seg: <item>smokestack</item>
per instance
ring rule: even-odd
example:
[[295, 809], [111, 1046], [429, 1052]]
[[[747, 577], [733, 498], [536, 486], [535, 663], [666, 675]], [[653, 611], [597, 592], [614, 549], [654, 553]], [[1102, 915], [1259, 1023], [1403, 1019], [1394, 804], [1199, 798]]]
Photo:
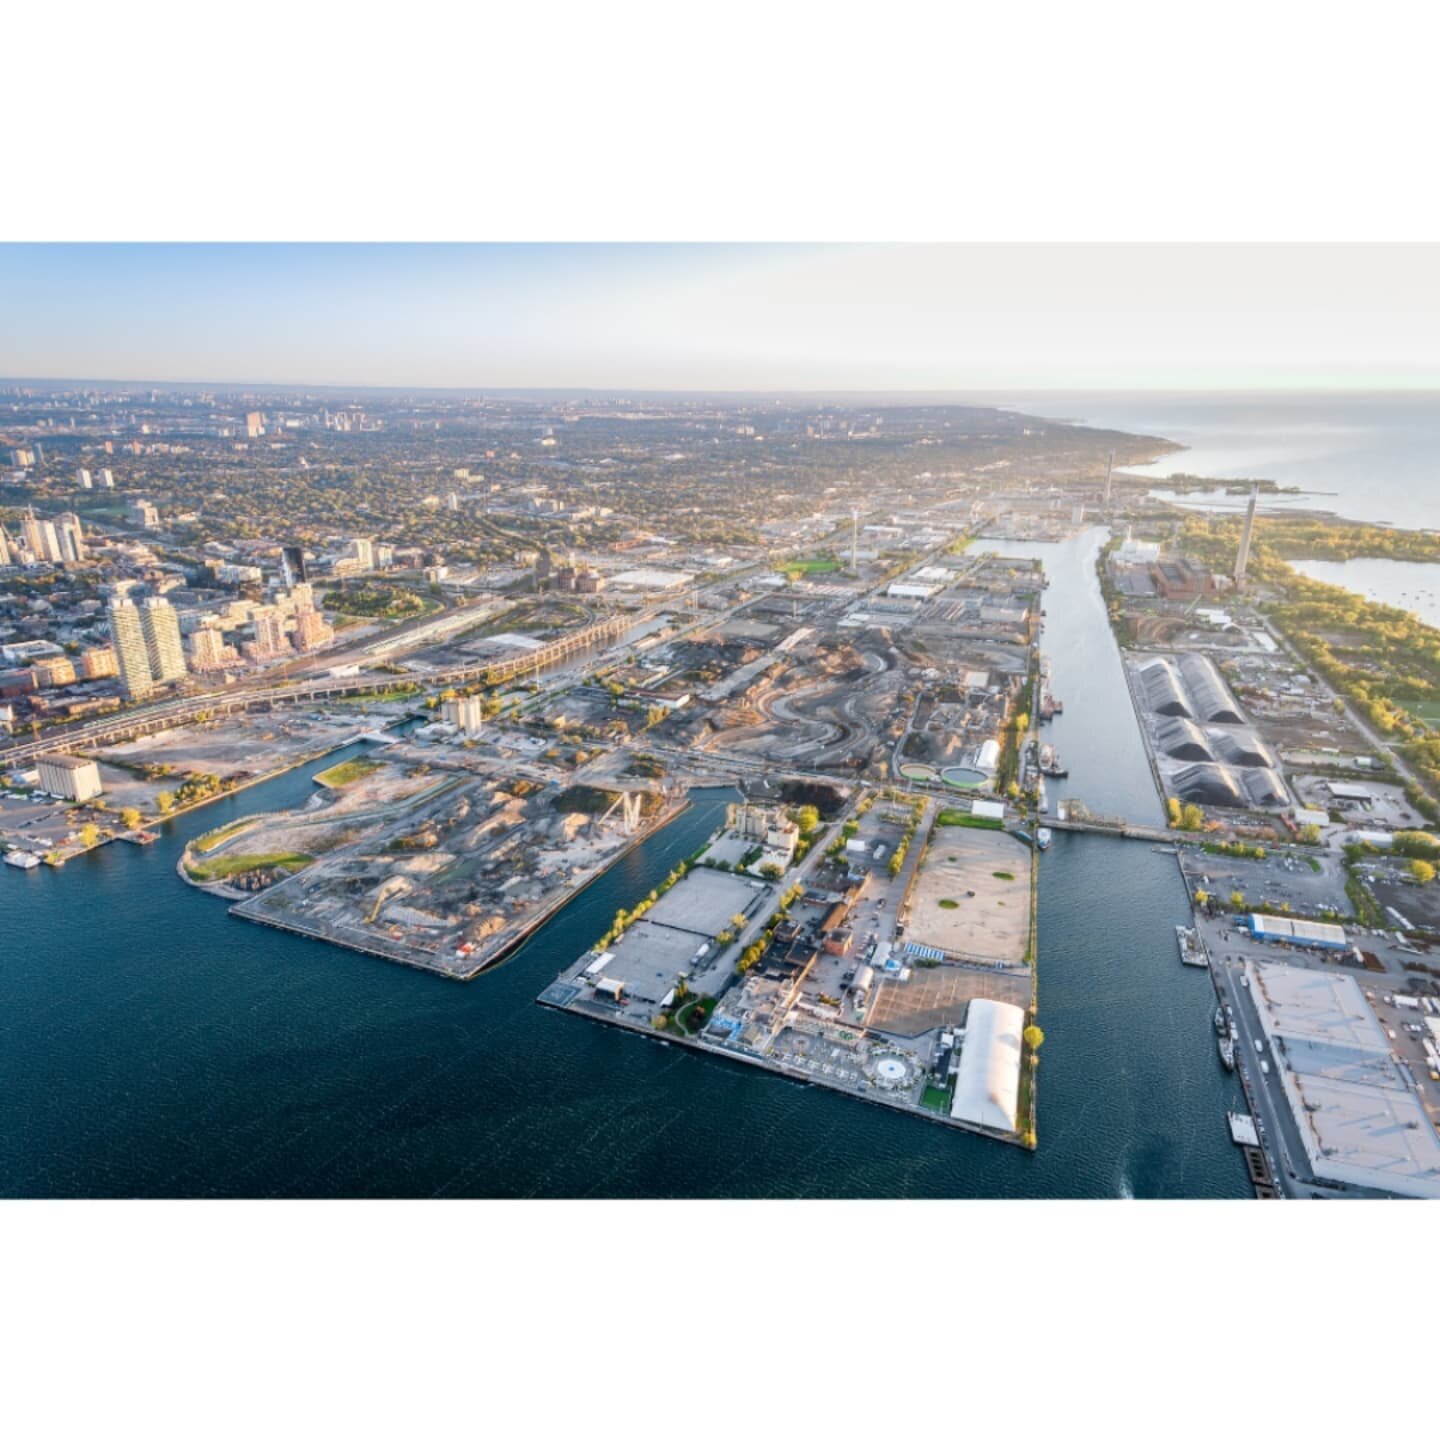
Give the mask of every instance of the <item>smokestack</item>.
[[1258, 483], [1252, 483], [1252, 489], [1247, 506], [1243, 530], [1235, 564], [1234, 579], [1237, 589], [1244, 584], [1253, 535], [1253, 528], [1258, 497]]

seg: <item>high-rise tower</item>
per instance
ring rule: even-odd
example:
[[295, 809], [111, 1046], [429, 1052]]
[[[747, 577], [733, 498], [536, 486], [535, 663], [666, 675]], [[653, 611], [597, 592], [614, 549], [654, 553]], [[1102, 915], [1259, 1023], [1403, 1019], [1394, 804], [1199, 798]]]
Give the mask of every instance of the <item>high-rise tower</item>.
[[68, 562], [81, 563], [87, 558], [80, 519], [72, 511], [59, 516], [55, 523], [56, 533], [61, 559]]
[[145, 600], [140, 616], [150, 669], [156, 683], [165, 684], [183, 678], [187, 672], [177, 617], [172, 605], [164, 597], [154, 596]]
[[298, 584], [306, 582], [308, 577], [303, 547], [299, 545], [284, 545], [281, 552], [281, 560], [284, 583], [287, 589], [292, 589]]
[[120, 677], [127, 696], [133, 699], [142, 697], [155, 688], [139, 613], [133, 602], [126, 597], [116, 597], [110, 601], [109, 612], [110, 629]]

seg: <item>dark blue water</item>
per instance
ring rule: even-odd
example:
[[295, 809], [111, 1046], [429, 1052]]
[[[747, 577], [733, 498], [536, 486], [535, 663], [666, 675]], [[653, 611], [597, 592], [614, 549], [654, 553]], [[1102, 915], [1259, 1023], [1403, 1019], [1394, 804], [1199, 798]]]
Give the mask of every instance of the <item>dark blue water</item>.
[[[1172, 926], [1187, 913], [1175, 861], [1138, 843], [1062, 834], [1041, 863], [1040, 1021], [1048, 1035], [1039, 1072], [1040, 1151], [1036, 1155], [535, 1006], [534, 997], [611, 919], [710, 833], [727, 792], [699, 792], [695, 807], [591, 887], [502, 967], [466, 986], [231, 918], [222, 901], [184, 886], [173, 872], [184, 841], [237, 815], [299, 802], [325, 760], [181, 819], [150, 849], [113, 845], [56, 871], [0, 871], [0, 1187], [5, 1196], [926, 1196], [1244, 1196], [1249, 1187], [1223, 1118], [1233, 1085], [1214, 1058], [1208, 980], [1178, 963]], [[1095, 687], [1095, 706], [1114, 703], [1112, 689]]]

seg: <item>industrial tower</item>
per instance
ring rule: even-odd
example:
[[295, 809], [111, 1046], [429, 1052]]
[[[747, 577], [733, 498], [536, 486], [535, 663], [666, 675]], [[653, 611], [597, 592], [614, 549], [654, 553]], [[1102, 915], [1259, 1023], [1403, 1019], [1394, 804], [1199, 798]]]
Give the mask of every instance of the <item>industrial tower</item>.
[[1254, 521], [1258, 496], [1258, 484], [1252, 484], [1252, 490], [1248, 501], [1242, 534], [1237, 554], [1234, 572], [1234, 581], [1238, 590], [1244, 584], [1252, 540]]
[[1111, 491], [1114, 451], [1110, 450], [1107, 462], [1107, 471], [1104, 489], [1103, 502], [1104, 506], [1108, 508], [1111, 501]]
[[859, 513], [858, 508], [852, 508], [852, 523], [851, 568], [852, 573], [858, 574], [858, 521]]

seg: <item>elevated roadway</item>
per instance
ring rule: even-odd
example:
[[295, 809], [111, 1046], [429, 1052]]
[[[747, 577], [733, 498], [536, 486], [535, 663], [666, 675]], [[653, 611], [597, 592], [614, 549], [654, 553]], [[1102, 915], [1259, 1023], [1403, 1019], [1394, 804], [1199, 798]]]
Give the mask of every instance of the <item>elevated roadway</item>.
[[382, 694], [406, 683], [428, 688], [480, 682], [496, 685], [531, 674], [613, 639], [652, 618], [656, 611], [614, 617], [578, 630], [537, 649], [503, 660], [433, 671], [423, 674], [331, 676], [276, 685], [256, 685], [165, 700], [0, 748], [0, 766], [23, 764], [45, 754], [110, 743], [194, 722], [203, 718], [367, 694]]

